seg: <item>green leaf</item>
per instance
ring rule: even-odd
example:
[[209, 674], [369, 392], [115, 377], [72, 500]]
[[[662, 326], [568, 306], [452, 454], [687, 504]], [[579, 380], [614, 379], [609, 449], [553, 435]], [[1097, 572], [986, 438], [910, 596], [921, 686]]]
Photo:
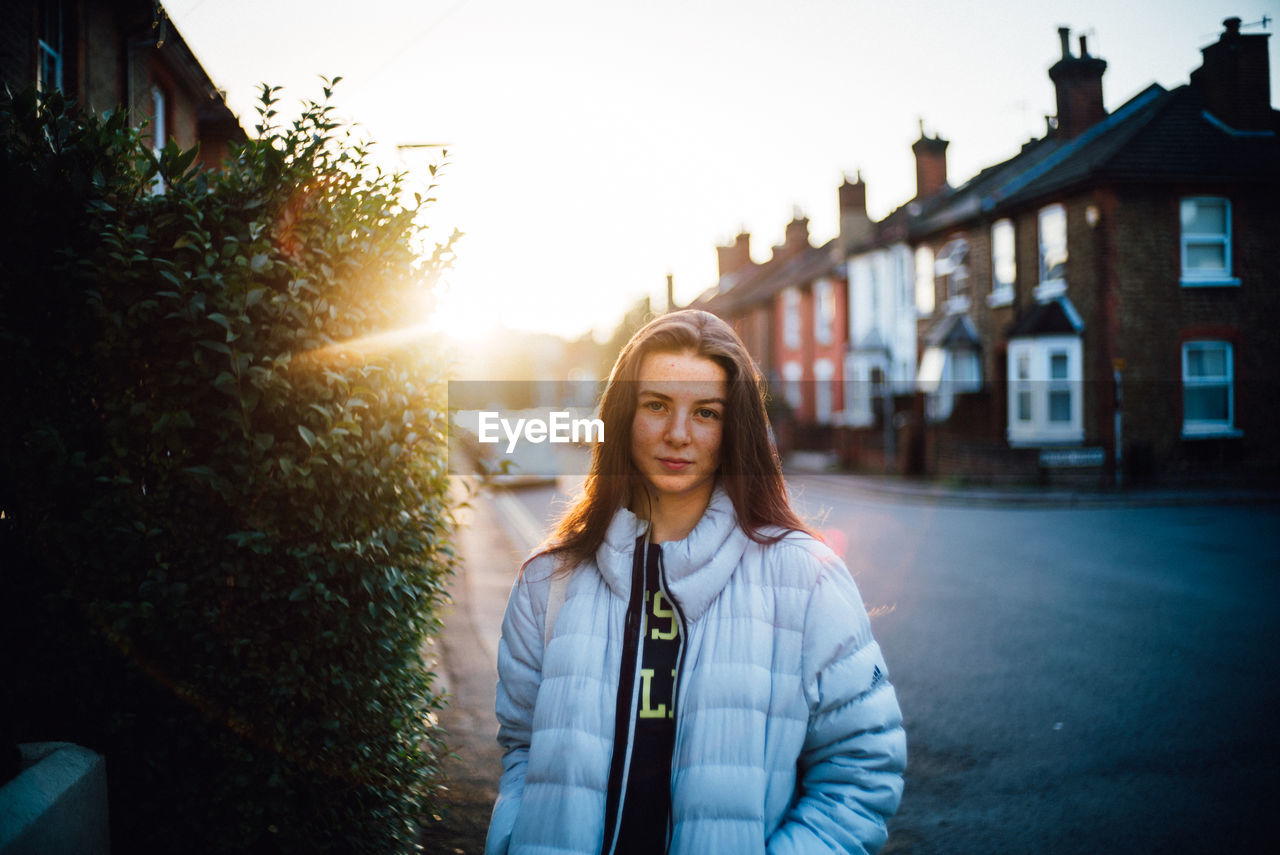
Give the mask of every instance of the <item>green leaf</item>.
[[316, 437], [314, 433], [303, 425], [298, 425], [297, 430], [308, 447], [313, 447], [316, 441]]

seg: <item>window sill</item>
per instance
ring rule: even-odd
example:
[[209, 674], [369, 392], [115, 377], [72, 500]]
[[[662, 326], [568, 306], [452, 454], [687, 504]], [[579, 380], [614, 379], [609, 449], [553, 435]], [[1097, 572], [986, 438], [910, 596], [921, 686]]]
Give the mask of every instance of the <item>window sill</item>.
[[1241, 284], [1241, 279], [1233, 277], [1202, 278], [1189, 278], [1183, 277], [1180, 281], [1181, 287], [1239, 287]]
[[1058, 448], [1080, 446], [1084, 443], [1083, 431], [1079, 435], [1071, 437], [1065, 437], [1061, 435], [1028, 435], [1010, 436], [1006, 439], [1012, 448]]
[[992, 308], [1004, 307], [1012, 304], [1014, 299], [1014, 294], [1012, 288], [995, 291], [987, 295], [986, 300], [988, 306]]
[[1242, 430], [1236, 428], [1212, 426], [1200, 427], [1189, 427], [1184, 425], [1181, 435], [1184, 440], [1231, 438], [1242, 438], [1244, 434]]
[[1062, 296], [1066, 294], [1066, 281], [1060, 279], [1040, 283], [1034, 290], [1034, 295], [1038, 302], [1046, 302], [1057, 297]]

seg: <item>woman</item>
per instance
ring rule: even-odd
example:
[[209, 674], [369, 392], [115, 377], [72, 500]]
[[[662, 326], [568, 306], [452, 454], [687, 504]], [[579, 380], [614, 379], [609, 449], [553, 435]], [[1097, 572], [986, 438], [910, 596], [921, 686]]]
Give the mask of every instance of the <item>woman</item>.
[[791, 509], [769, 436], [760, 380], [740, 339], [723, 321], [703, 311], [682, 311], [657, 318], [635, 334], [614, 365], [601, 407], [605, 441], [596, 446], [583, 495], [558, 524], [545, 549], [526, 563], [511, 592], [500, 643], [497, 712], [505, 765], [487, 841], [487, 853], [753, 853], [876, 852], [886, 840], [885, 822], [900, 802], [906, 743], [897, 702], [855, 584], [840, 559], [810, 534]]

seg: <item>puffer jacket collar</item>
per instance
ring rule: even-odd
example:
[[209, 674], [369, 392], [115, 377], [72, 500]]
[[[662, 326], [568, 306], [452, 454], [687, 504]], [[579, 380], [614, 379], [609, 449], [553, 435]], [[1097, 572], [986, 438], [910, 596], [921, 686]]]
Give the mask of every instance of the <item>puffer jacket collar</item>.
[[[696, 622], [725, 587], [742, 557], [749, 539], [738, 523], [731, 499], [717, 486], [703, 516], [685, 539], [661, 544], [667, 590], [680, 606], [686, 620]], [[615, 595], [624, 600], [629, 599], [636, 539], [646, 531], [647, 523], [622, 507], [614, 517], [596, 554], [597, 566], [606, 583]]]

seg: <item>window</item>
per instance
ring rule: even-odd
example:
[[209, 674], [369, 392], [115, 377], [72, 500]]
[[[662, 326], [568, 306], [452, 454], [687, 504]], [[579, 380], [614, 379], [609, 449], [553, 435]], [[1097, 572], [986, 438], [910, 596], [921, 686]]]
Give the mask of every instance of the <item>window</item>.
[[845, 360], [845, 404], [844, 423], [851, 426], [866, 426], [874, 423], [871, 407], [871, 389], [870, 375], [877, 361], [867, 354], [851, 354]]
[[1009, 344], [1008, 377], [1008, 439], [1012, 445], [1035, 445], [1078, 444], [1083, 441], [1083, 383], [1081, 338], [1073, 335], [1053, 335], [1014, 339]]
[[832, 423], [834, 390], [834, 366], [832, 362], [826, 359], [815, 360], [814, 367], [815, 391], [815, 421], [820, 424], [828, 424]]
[[63, 22], [61, 4], [58, 0], [44, 0], [39, 7], [39, 14], [37, 48], [37, 88], [45, 92], [63, 88]]
[[1229, 199], [1217, 197], [1189, 197], [1181, 200], [1180, 207], [1182, 283], [1186, 285], [1238, 285], [1240, 280], [1232, 278], [1231, 238], [1231, 211]]
[[783, 291], [783, 336], [785, 346], [789, 348], [799, 348], [801, 343], [800, 316], [800, 294], [797, 288], [789, 287]]
[[937, 255], [934, 265], [934, 275], [943, 282], [943, 290], [947, 299], [947, 310], [951, 313], [966, 311], [969, 307], [969, 243], [964, 237], [958, 237], [949, 241]]
[[934, 264], [932, 250], [927, 246], [920, 246], [915, 253], [916, 308], [919, 315], [931, 315], [935, 307], [934, 280]]
[[1031, 355], [1029, 351], [1024, 351], [1017, 354], [1015, 373], [1010, 385], [1014, 390], [1014, 419], [1020, 429], [1029, 429], [1034, 418], [1033, 411], [1031, 377]]
[[815, 339], [820, 344], [830, 344], [833, 337], [833, 328], [836, 316], [835, 295], [835, 289], [833, 284], [830, 280], [824, 279], [817, 282], [814, 289], [815, 301]]
[[991, 231], [992, 281], [991, 292], [987, 299], [988, 305], [993, 306], [1008, 305], [1013, 301], [1016, 272], [1015, 249], [1015, 234], [1012, 220], [1002, 219], [993, 225]]
[[1036, 290], [1036, 298], [1043, 301], [1065, 293], [1065, 265], [1068, 257], [1066, 213], [1062, 205], [1055, 204], [1040, 210], [1038, 219], [1040, 283]]
[[1238, 435], [1234, 427], [1234, 388], [1233, 349], [1230, 343], [1222, 341], [1190, 341], [1183, 344], [1182, 352], [1183, 406], [1183, 435], [1188, 437], [1205, 436]]
[[[152, 114], [151, 123], [153, 140], [152, 149], [156, 158], [160, 159], [167, 140], [167, 124], [168, 120], [167, 101], [164, 90], [158, 85], [152, 87]], [[152, 192], [156, 195], [162, 195], [165, 191], [164, 179], [161, 173], [157, 171], [152, 186]]]
[[784, 383], [784, 399], [794, 414], [798, 414], [803, 405], [803, 393], [802, 382], [803, 370], [799, 362], [787, 362], [782, 367], [782, 371]]
[[943, 421], [949, 418], [954, 408], [957, 394], [980, 391], [982, 387], [981, 362], [979, 352], [966, 348], [949, 349], [937, 346], [926, 347], [922, 357], [917, 387], [926, 393], [926, 414], [929, 420], [934, 422]]

